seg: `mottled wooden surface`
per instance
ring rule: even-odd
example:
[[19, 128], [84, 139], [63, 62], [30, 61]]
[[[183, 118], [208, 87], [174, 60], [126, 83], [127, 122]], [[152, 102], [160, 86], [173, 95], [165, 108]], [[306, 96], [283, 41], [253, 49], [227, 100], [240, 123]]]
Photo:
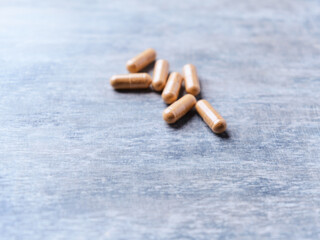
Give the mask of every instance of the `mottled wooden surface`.
[[[2, 0], [0, 6], [0, 239], [264, 239], [320, 239], [320, 2], [310, 0], [224, 1], [88, 1], [31, 1]], [[220, 137], [212, 133], [196, 113], [192, 112], [171, 128], [161, 118], [165, 106], [160, 95], [151, 91], [141, 92], [117, 92], [112, 90], [108, 82], [111, 75], [126, 72], [125, 61], [147, 47], [156, 48], [159, 57], [169, 60], [171, 71], [180, 71], [186, 62], [197, 65], [202, 87], [202, 97], [210, 101], [225, 118], [229, 127], [228, 134]]]

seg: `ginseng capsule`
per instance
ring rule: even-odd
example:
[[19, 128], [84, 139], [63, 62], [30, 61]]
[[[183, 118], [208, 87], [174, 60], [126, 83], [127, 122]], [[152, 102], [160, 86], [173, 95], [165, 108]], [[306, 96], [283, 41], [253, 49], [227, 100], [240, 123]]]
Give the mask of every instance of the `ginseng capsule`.
[[148, 88], [152, 81], [151, 77], [149, 74], [145, 73], [135, 73], [133, 74], [129, 74], [115, 75], [111, 77], [110, 82], [110, 83], [114, 89], [144, 89]]
[[149, 48], [128, 61], [126, 65], [127, 68], [129, 72], [134, 73], [138, 72], [142, 69], [144, 68], [156, 59], [156, 52], [154, 49], [150, 48]]
[[162, 93], [162, 97], [165, 103], [170, 104], [177, 100], [181, 86], [182, 81], [182, 77], [178, 72], [174, 72], [170, 74], [168, 81]]
[[217, 133], [221, 133], [225, 131], [227, 127], [226, 121], [222, 118], [220, 114], [212, 107], [208, 101], [204, 100], [200, 100], [197, 102], [195, 107], [197, 111], [202, 118], [211, 129], [213, 132]]
[[169, 68], [169, 64], [168, 61], [164, 60], [157, 60], [155, 64], [153, 77], [152, 84], [153, 89], [157, 91], [162, 91], [165, 86], [167, 81]]
[[200, 86], [197, 74], [196, 68], [194, 65], [190, 64], [186, 64], [183, 68], [184, 81], [185, 85], [186, 92], [191, 94], [195, 96], [199, 94], [200, 92]]
[[172, 104], [164, 110], [163, 114], [163, 118], [166, 122], [170, 124], [175, 122], [181, 118], [183, 116], [189, 111], [190, 111], [192, 107], [196, 104], [196, 99], [193, 95], [189, 94], [188, 94], [184, 96], [177, 101]]

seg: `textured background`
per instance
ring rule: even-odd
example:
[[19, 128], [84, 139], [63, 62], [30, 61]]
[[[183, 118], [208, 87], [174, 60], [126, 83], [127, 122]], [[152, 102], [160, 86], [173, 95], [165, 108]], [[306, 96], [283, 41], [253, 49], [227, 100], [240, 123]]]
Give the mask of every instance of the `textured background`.
[[[253, 0], [193, 1], [62, 1], [29, 1], [1, 0], [0, 6], [0, 239], [24, 239], [315, 239], [320, 237], [320, 1], [281, 0], [257, 1]], [[148, 47], [156, 48], [159, 57], [169, 60], [171, 71], [180, 71], [185, 63], [192, 63], [197, 66], [202, 88], [202, 97], [210, 101], [228, 122], [228, 133], [222, 136], [214, 135], [194, 111], [174, 125], [169, 127], [162, 119], [162, 111], [166, 107], [159, 94], [149, 91], [120, 93], [112, 90], [108, 83], [111, 75], [126, 72], [125, 63], [129, 58]]]

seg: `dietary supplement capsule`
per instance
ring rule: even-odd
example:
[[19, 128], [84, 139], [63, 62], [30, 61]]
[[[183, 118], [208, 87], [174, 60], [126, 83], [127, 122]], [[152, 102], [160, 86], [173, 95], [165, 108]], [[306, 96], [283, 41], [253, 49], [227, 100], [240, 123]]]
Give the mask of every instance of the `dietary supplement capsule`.
[[114, 89], [144, 89], [148, 88], [152, 81], [151, 77], [149, 74], [145, 73], [132, 73], [134, 74], [129, 74], [115, 75], [111, 77], [110, 82], [110, 83]]
[[150, 48], [148, 48], [148, 49], [144, 51], [128, 61], [127, 62], [126, 66], [129, 72], [134, 73], [138, 72], [142, 69], [144, 68], [156, 59], [156, 52], [154, 49]]
[[184, 81], [185, 85], [186, 92], [191, 94], [195, 96], [199, 94], [200, 92], [200, 86], [197, 74], [196, 68], [194, 65], [190, 64], [186, 64], [183, 68]]
[[175, 122], [181, 118], [183, 116], [189, 111], [190, 111], [192, 107], [196, 104], [196, 99], [193, 95], [189, 94], [188, 94], [184, 96], [177, 101], [172, 104], [164, 110], [163, 114], [163, 118], [166, 122], [170, 124]]
[[199, 100], [196, 104], [196, 109], [199, 114], [206, 123], [212, 130], [213, 132], [217, 133], [221, 133], [225, 131], [227, 127], [226, 121], [222, 118], [220, 114], [212, 107], [208, 101], [204, 100]]
[[181, 86], [182, 81], [182, 77], [178, 72], [174, 72], [170, 74], [170, 75], [166, 85], [162, 93], [162, 97], [165, 103], [170, 104], [177, 100]]
[[155, 64], [153, 77], [152, 84], [153, 89], [157, 91], [162, 91], [165, 86], [167, 81], [169, 68], [169, 64], [168, 61], [164, 60], [157, 60]]

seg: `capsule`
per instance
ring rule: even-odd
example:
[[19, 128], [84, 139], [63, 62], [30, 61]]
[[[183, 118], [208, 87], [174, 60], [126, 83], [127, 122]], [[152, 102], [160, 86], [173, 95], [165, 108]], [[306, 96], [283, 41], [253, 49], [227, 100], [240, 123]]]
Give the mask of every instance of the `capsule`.
[[115, 89], [144, 89], [148, 88], [152, 81], [151, 77], [149, 74], [145, 73], [135, 73], [131, 74], [113, 75], [110, 80], [110, 82], [111, 86]]
[[222, 118], [220, 114], [212, 107], [208, 101], [204, 100], [200, 100], [197, 102], [195, 107], [197, 111], [202, 118], [211, 129], [213, 132], [217, 133], [221, 133], [225, 131], [227, 127], [226, 121]]
[[128, 71], [131, 73], [135, 73], [140, 71], [140, 70], [144, 68], [156, 59], [156, 52], [154, 49], [150, 48], [148, 48], [148, 49], [144, 51], [128, 61], [127, 62], [126, 66]]
[[194, 65], [190, 64], [186, 64], [183, 68], [184, 81], [185, 85], [186, 92], [191, 94], [195, 96], [199, 94], [200, 92], [200, 86], [197, 74], [196, 68]]
[[169, 68], [169, 64], [168, 61], [164, 60], [157, 60], [155, 64], [153, 77], [152, 84], [153, 89], [157, 91], [162, 91], [165, 86], [167, 81]]
[[185, 115], [186, 113], [190, 111], [192, 107], [196, 104], [196, 99], [193, 95], [189, 94], [188, 94], [184, 96], [177, 101], [172, 104], [164, 110], [163, 114], [163, 118], [166, 122], [170, 124], [175, 122]]
[[177, 100], [181, 86], [182, 81], [182, 77], [178, 72], [174, 72], [170, 74], [168, 81], [162, 93], [162, 97], [165, 103], [170, 104]]

